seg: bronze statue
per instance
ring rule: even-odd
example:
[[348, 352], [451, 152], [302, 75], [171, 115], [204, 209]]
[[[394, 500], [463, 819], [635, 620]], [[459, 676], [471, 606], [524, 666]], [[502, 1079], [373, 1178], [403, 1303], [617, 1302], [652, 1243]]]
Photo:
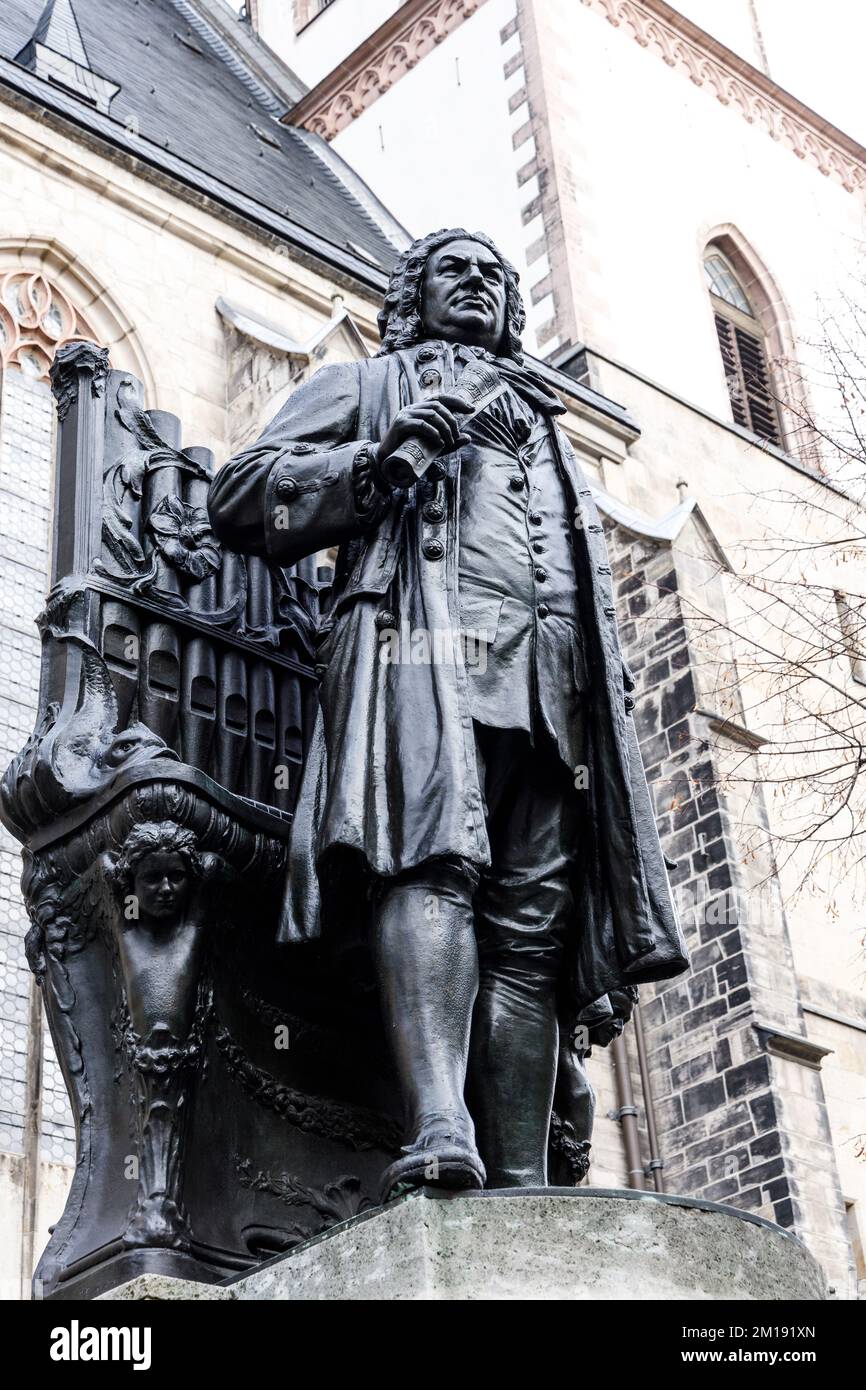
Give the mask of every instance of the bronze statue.
[[[81, 342], [59, 349], [52, 374], [59, 419], [52, 587], [38, 620], [44, 653], [36, 729], [0, 780], [0, 818], [24, 846], [23, 892], [31, 922], [26, 944], [76, 1119], [74, 1182], [35, 1275], [47, 1298], [89, 1298], [147, 1270], [217, 1283], [411, 1186], [514, 1188], [583, 1180], [594, 1109], [584, 1058], [622, 1028], [639, 983], [677, 974], [687, 966], [630, 718], [632, 680], [621, 659], [604, 535], [586, 482], [556, 419], [562, 404], [521, 352], [522, 308], [515, 273], [486, 237], [453, 230], [424, 237], [397, 264], [381, 314], [382, 350], [376, 358], [322, 369], [290, 398], [264, 436], [215, 475], [208, 450], [184, 446], [178, 419], [146, 407], [141, 383], [109, 366], [105, 349]], [[317, 552], [338, 546], [334, 583], [323, 591]]]
[[284, 567], [339, 545], [332, 595], [319, 635], [319, 713], [305, 765], [292, 836], [281, 940], [334, 942], [361, 932], [372, 947], [385, 1026], [405, 1110], [404, 1148], [383, 1177], [384, 1196], [424, 1181], [451, 1187], [544, 1186], [561, 1026], [569, 1036], [582, 1011], [639, 983], [674, 976], [687, 967], [630, 716], [632, 680], [621, 659], [604, 535], [586, 480], [555, 417], [564, 409], [546, 381], [523, 359], [520, 338], [525, 319], [515, 271], [486, 236], [456, 229], [434, 233], [411, 245], [394, 270], [380, 319], [382, 349], [374, 359], [324, 368], [288, 399], [262, 437], [218, 471], [207, 503], [214, 531], [227, 546]]

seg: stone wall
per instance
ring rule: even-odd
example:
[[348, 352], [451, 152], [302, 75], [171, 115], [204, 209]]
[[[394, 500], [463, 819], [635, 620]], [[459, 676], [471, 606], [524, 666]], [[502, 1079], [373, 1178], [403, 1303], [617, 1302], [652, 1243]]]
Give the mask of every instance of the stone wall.
[[839, 1292], [848, 1293], [852, 1276], [847, 1228], [819, 1066], [824, 1053], [809, 1043], [778, 885], [772, 881], [772, 864], [741, 855], [735, 830], [743, 815], [725, 785], [721, 760], [734, 738], [747, 742], [748, 731], [730, 721], [716, 723], [699, 698], [700, 654], [690, 633], [684, 594], [701, 576], [704, 606], [725, 603], [722, 582], [699, 520], [690, 520], [671, 547], [610, 526], [608, 534], [625, 656], [637, 679], [635, 719], [664, 852], [676, 865], [671, 874], [693, 963], [689, 975], [643, 990], [643, 1009], [668, 1191], [730, 1203], [764, 1216], [801, 1236], [821, 1261]]

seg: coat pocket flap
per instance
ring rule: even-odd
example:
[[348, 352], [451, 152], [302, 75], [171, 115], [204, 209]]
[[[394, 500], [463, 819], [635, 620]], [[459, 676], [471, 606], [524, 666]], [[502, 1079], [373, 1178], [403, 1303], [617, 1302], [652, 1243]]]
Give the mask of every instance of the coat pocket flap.
[[494, 594], [483, 594], [476, 591], [461, 593], [459, 598], [460, 630], [465, 640], [492, 646], [495, 641], [498, 630], [504, 598]]

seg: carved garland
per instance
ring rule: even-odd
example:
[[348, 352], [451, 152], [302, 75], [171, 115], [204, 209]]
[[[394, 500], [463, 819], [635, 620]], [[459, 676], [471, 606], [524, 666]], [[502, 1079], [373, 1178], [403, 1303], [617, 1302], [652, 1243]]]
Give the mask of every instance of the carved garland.
[[[800, 158], [814, 165], [825, 176], [835, 178], [850, 193], [866, 187], [866, 173], [863, 163], [820, 134], [800, 113], [794, 104], [788, 107], [741, 70], [736, 69], [679, 30], [674, 21], [656, 10], [651, 0], [581, 0], [582, 4], [604, 15], [610, 24], [627, 32], [642, 47], [655, 51], [668, 66], [686, 75], [697, 87], [709, 87], [719, 102], [738, 111], [749, 124], [761, 126], [773, 139], [789, 148]], [[775, 86], [768, 78], [768, 88]]]
[[370, 57], [348, 81], [340, 80], [352, 58], [310, 93], [293, 109], [288, 118], [291, 124], [300, 125], [330, 141], [391, 87], [428, 53], [481, 7], [485, 0], [428, 0], [425, 4], [415, 3], [408, 21], [399, 27], [389, 22], [382, 26], [384, 36], [378, 48], [371, 43]]
[[11, 366], [19, 368], [34, 379], [47, 379], [52, 362], [59, 347], [75, 340], [95, 340], [96, 336], [86, 320], [63, 293], [40, 273], [14, 269], [0, 276], [0, 361], [4, 369]]

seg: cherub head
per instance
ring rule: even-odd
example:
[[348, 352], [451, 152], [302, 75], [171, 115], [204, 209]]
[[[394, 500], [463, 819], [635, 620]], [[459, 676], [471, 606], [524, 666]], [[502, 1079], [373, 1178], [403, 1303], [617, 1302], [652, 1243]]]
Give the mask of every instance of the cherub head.
[[400, 258], [392, 274], [379, 321], [383, 355], [412, 345], [426, 338], [440, 338], [483, 348], [499, 356], [522, 360], [521, 333], [525, 324], [525, 310], [518, 286], [519, 275], [487, 235], [454, 228], [434, 232], [414, 242]]
[[113, 869], [114, 883], [120, 897], [132, 896], [137, 900], [139, 916], [165, 922], [177, 918], [185, 909], [194, 880], [204, 877], [204, 860], [198, 849], [196, 837], [192, 831], [170, 821], [147, 822], [134, 826], [127, 836]]

